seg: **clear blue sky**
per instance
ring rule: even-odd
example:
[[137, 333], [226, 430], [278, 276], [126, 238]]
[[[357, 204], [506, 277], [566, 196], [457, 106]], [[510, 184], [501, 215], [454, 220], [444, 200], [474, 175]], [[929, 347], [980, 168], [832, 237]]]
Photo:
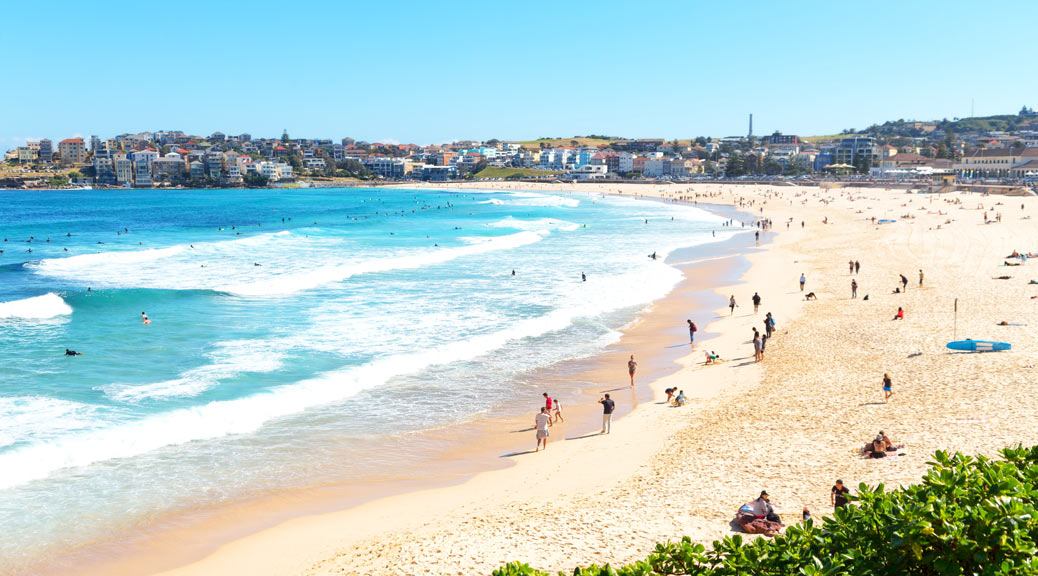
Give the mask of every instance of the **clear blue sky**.
[[583, 2], [321, 2], [248, 2], [179, 0], [175, 2], [5, 2], [0, 23], [6, 81], [0, 92], [0, 151], [32, 138], [177, 129], [205, 135], [217, 131], [265, 136], [321, 137], [427, 143], [464, 139], [510, 139], [597, 134], [668, 138], [745, 134], [748, 113], [753, 112], [755, 133], [826, 134], [890, 119], [930, 119], [968, 116], [974, 98], [976, 115], [1017, 112], [1022, 105], [1038, 106], [1038, 45], [1021, 34], [1023, 23], [1038, 21], [1038, 3], [1029, 0], [964, 4], [949, 2], [850, 3], [846, 2]]

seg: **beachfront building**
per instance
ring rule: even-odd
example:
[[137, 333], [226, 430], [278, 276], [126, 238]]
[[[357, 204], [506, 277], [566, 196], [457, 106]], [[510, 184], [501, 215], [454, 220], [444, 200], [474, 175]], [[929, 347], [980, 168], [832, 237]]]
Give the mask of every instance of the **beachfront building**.
[[112, 159], [116, 183], [121, 186], [128, 186], [132, 185], [133, 171], [133, 162], [124, 154], [118, 154]]
[[607, 167], [603, 164], [585, 164], [585, 165], [574, 167], [571, 171], [566, 174], [566, 178], [571, 178], [577, 180], [589, 180], [606, 178], [607, 174]]
[[840, 164], [855, 165], [864, 161], [870, 164], [875, 161], [877, 152], [875, 139], [867, 136], [848, 136], [841, 139], [837, 145], [834, 152], [836, 164]]
[[38, 156], [38, 161], [42, 163], [51, 163], [53, 160], [53, 148], [52, 141], [48, 139], [42, 139], [39, 141]]
[[86, 147], [82, 138], [69, 138], [59, 142], [59, 152], [62, 164], [81, 164], [86, 162]]
[[659, 178], [665, 175], [665, 162], [663, 159], [655, 158], [646, 158], [641, 169], [643, 175], [648, 178]]
[[38, 147], [26, 145], [17, 147], [17, 157], [20, 164], [36, 163], [38, 156]]
[[678, 158], [668, 161], [668, 174], [675, 179], [688, 179], [694, 175], [703, 173], [705, 169], [703, 162], [698, 159], [689, 159]]
[[185, 160], [176, 153], [170, 153], [163, 157], [159, 158], [152, 162], [152, 177], [154, 182], [176, 182], [184, 178], [186, 170]]
[[429, 165], [423, 167], [422, 176], [422, 180], [429, 181], [445, 181], [452, 180], [456, 175], [456, 166], [427, 166]]
[[151, 163], [142, 161], [134, 164], [135, 168], [134, 179], [134, 187], [145, 188], [149, 188], [153, 186], [153, 183], [151, 173]]
[[406, 177], [412, 170], [412, 162], [401, 158], [395, 158], [380, 156], [376, 156], [367, 158], [364, 163], [365, 167], [373, 173], [383, 178], [394, 179], [401, 179]]
[[954, 168], [963, 178], [1009, 178], [1020, 177], [1019, 174], [1034, 170], [1034, 166], [1029, 170], [1025, 165], [1038, 158], [1038, 148], [1025, 148], [1002, 148], [978, 150], [972, 154], [963, 157], [959, 162], [955, 163]]
[[189, 178], [192, 180], [200, 181], [204, 180], [205, 176], [205, 164], [197, 160], [190, 162], [189, 167]]

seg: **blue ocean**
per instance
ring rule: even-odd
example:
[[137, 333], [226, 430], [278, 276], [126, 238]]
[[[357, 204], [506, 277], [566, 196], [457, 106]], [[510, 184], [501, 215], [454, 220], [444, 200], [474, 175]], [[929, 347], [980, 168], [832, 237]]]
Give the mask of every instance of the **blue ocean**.
[[352, 189], [0, 191], [0, 499], [0, 572], [48, 553], [140, 527], [175, 510], [225, 503], [283, 488], [376, 477], [384, 463], [362, 449], [369, 442], [463, 423], [480, 415], [519, 413], [540, 395], [533, 373], [566, 360], [595, 354], [617, 338], [617, 331], [649, 303], [667, 294], [682, 277], [664, 258], [675, 249], [725, 239], [720, 218], [693, 207], [624, 197], [568, 194], [356, 188]]

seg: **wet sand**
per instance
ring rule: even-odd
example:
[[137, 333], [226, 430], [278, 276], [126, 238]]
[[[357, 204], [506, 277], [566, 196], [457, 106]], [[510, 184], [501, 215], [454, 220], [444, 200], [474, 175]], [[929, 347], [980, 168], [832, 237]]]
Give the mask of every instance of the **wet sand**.
[[[155, 520], [147, 530], [70, 551], [33, 568], [37, 574], [144, 574], [172, 568], [200, 560], [223, 545], [299, 517], [346, 509], [395, 495], [463, 483], [478, 473], [509, 467], [534, 449], [533, 415], [542, 401], [539, 395], [531, 399], [531, 412], [525, 417], [486, 415], [462, 425], [386, 440], [382, 450], [406, 450], [415, 457], [407, 468], [389, 467], [379, 477], [271, 493], [215, 508], [173, 512]], [[676, 361], [689, 352], [688, 331], [684, 319], [691, 316], [699, 326], [698, 341], [708, 338], [706, 312], [721, 301], [712, 291], [718, 283], [731, 283], [749, 266], [741, 256], [748, 238], [743, 234], [730, 240], [675, 251], [668, 260], [684, 272], [685, 278], [668, 297], [653, 304], [621, 331], [620, 339], [600, 354], [571, 360], [542, 369], [530, 376], [551, 394], [554, 382], [581, 383], [584, 391], [562, 399], [565, 422], [553, 427], [550, 449], [597, 431], [601, 423], [601, 408], [596, 401], [608, 390], [618, 404], [614, 422], [619, 425], [638, 403], [653, 402], [659, 396], [651, 382], [680, 368]], [[633, 351], [639, 363], [635, 389], [630, 389], [625, 361]], [[729, 215], [736, 213], [725, 207], [717, 207]]]

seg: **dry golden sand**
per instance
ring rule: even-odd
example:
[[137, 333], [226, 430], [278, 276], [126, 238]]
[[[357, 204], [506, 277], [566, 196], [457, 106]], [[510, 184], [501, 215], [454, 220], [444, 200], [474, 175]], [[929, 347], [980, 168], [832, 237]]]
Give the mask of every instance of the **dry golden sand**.
[[[706, 329], [722, 334], [706, 345], [729, 360], [718, 367], [703, 366], [699, 350], [684, 360], [682, 370], [654, 384], [655, 393], [676, 384], [692, 397], [691, 406], [679, 409], [649, 403], [617, 422], [612, 435], [581, 437], [594, 430], [571, 430], [544, 453], [521, 456], [515, 467], [481, 474], [461, 485], [392, 497], [347, 510], [295, 520], [226, 545], [204, 560], [171, 572], [178, 574], [248, 573], [269, 574], [484, 574], [508, 560], [523, 560], [541, 569], [568, 570], [578, 564], [628, 561], [645, 556], [657, 541], [687, 536], [706, 541], [731, 533], [730, 521], [737, 507], [766, 487], [784, 518], [794, 520], [806, 505], [817, 515], [829, 513], [828, 488], [838, 476], [852, 487], [861, 482], [891, 486], [919, 480], [931, 452], [942, 449], [994, 455], [1005, 444], [1038, 444], [1038, 403], [1035, 330], [1038, 325], [1038, 286], [1028, 286], [1038, 262], [1014, 268], [999, 266], [1013, 249], [1038, 251], [1038, 218], [1038, 200], [960, 195], [929, 197], [899, 191], [698, 185], [691, 194], [723, 193], [711, 201], [738, 204], [775, 221], [775, 242], [748, 256], [752, 265], [740, 285], [718, 289], [723, 296], [733, 292], [741, 305], [732, 318], [725, 307]], [[954, 298], [959, 298], [958, 337], [1011, 341], [1012, 353], [950, 354], [943, 345], [952, 339]], [[906, 456], [888, 461], [864, 461], [854, 452], [880, 429], [906, 446]], [[753, 365], [750, 326], [760, 326], [765, 311], [775, 313], [779, 327], [762, 364]], [[621, 190], [670, 197], [689, 194], [687, 186], [626, 186]], [[860, 260], [859, 299], [851, 300], [847, 261]], [[819, 301], [804, 302], [796, 281], [803, 271]], [[883, 404], [880, 379], [890, 372], [896, 393], [889, 404]], [[979, 204], [1002, 214], [1002, 223], [984, 224]], [[617, 185], [580, 185], [580, 192], [616, 192]], [[755, 290], [765, 299], [760, 314], [754, 317], [749, 300]], [[901, 273], [911, 280], [906, 294], [891, 294]], [[872, 216], [897, 219], [896, 223], [876, 226], [866, 220]], [[996, 326], [1000, 320], [1029, 323], [1021, 328]], [[905, 321], [891, 321], [899, 305], [907, 312]], [[917, 286], [920, 267], [927, 277], [923, 288]]]

